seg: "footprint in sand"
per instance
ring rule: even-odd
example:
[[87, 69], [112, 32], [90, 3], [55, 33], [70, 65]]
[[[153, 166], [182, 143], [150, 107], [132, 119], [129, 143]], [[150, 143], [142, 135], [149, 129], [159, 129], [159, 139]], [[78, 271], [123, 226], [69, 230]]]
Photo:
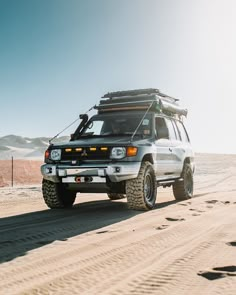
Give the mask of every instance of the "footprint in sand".
[[188, 209], [191, 211], [195, 211], [199, 213], [202, 213], [206, 211], [202, 210], [196, 209], [193, 208]]
[[231, 273], [236, 272], [236, 266], [232, 265], [230, 266], [216, 267], [212, 269], [216, 271], [221, 271], [230, 272]]
[[226, 204], [224, 205], [230, 204], [230, 201], [221, 201], [221, 203]]
[[210, 204], [214, 204], [218, 202], [218, 200], [207, 200], [209, 201], [205, 201], [205, 202]]
[[198, 275], [203, 277], [209, 280], [212, 280], [219, 279], [227, 276], [226, 275], [225, 273], [218, 272], [209, 271], [205, 272], [199, 272]]
[[226, 243], [227, 245], [232, 246], [236, 246], [236, 241], [234, 241]]
[[157, 227], [156, 230], [162, 230], [167, 228], [168, 227], [170, 226], [168, 225], [164, 224], [162, 225]]
[[176, 218], [166, 217], [166, 220], [171, 221], [183, 221], [186, 219], [182, 218]]
[[236, 266], [232, 265], [230, 266], [216, 267], [211, 270], [213, 271], [201, 271], [197, 274], [201, 276], [209, 280], [213, 280], [222, 278], [228, 276], [236, 276]]

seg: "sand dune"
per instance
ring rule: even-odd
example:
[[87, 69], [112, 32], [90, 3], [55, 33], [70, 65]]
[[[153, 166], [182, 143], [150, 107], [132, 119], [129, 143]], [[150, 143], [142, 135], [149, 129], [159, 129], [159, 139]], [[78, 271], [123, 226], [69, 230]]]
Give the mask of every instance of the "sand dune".
[[104, 194], [86, 194], [77, 196], [77, 202], [72, 210], [48, 210], [42, 198], [40, 185], [20, 186], [14, 188], [6, 187], [0, 189], [1, 222], [0, 227], [0, 294], [166, 294], [211, 294], [236, 294], [236, 156], [216, 155], [198, 155], [195, 182], [195, 197], [187, 201], [175, 202], [170, 188], [158, 190], [156, 209], [146, 212], [128, 211], [125, 199], [111, 202]]
[[[6, 135], [8, 136], [0, 137], [0, 160], [6, 160], [11, 159], [12, 156], [16, 159], [36, 160], [43, 161], [44, 155], [44, 153], [47, 148], [48, 147], [50, 138], [44, 137], [31, 138], [14, 135]], [[67, 136], [62, 136], [57, 138], [56, 139], [55, 137], [54, 142], [59, 142], [68, 141], [69, 137]]]

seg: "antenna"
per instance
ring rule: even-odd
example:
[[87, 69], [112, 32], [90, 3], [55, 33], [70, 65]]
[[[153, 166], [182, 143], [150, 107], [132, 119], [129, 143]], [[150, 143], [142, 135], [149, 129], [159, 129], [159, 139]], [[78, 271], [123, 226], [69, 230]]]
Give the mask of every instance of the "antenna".
[[[49, 144], [51, 144], [52, 141], [56, 138], [62, 133], [66, 130], [76, 122], [81, 119], [79, 115], [79, 117], [71, 123], [65, 128], [49, 140]], [[96, 105], [95, 105], [92, 107], [88, 110], [87, 110], [85, 114], [86, 114], [96, 107]]]
[[132, 135], [130, 139], [130, 142], [132, 142], [134, 136], [141, 125], [142, 122], [148, 112], [152, 106], [154, 102], [155, 101], [152, 101], [145, 113], [141, 119], [137, 127]]

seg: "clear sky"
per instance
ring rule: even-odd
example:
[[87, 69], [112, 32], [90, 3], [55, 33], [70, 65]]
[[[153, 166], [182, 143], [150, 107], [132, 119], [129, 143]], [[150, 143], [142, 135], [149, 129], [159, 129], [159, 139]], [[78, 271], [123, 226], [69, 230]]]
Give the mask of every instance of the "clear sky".
[[[14, 134], [28, 137], [53, 136], [93, 105], [97, 103], [104, 92], [140, 88], [158, 88], [169, 95], [179, 98], [182, 105], [188, 108], [189, 112], [186, 122], [190, 137], [196, 152], [236, 153], [236, 137], [234, 132], [236, 127], [236, 16], [236, 0], [230, 0], [19, 0], [0, 0], [0, 136]], [[63, 134], [70, 134], [76, 126]]]

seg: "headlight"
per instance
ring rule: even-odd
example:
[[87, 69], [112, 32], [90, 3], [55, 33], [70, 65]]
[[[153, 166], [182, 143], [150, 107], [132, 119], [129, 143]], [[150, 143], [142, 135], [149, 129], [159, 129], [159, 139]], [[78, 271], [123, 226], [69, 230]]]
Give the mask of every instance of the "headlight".
[[111, 151], [110, 158], [113, 159], [121, 159], [125, 157], [126, 155], [126, 148], [124, 147], [113, 147]]
[[59, 149], [52, 149], [50, 155], [51, 160], [55, 160], [54, 161], [62, 159], [61, 158], [61, 150]]

